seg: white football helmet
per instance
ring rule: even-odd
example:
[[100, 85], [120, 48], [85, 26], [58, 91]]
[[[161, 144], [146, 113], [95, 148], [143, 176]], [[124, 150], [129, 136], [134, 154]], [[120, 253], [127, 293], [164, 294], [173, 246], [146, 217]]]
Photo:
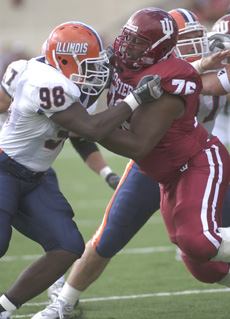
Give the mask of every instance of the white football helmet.
[[[196, 15], [189, 10], [177, 8], [168, 12], [173, 17], [176, 22], [178, 26], [179, 32], [179, 39], [176, 46], [175, 52], [176, 56], [189, 62], [192, 62], [200, 59], [201, 58], [209, 55], [209, 47], [208, 43], [207, 30], [205, 26], [201, 25]], [[201, 36], [192, 38], [184, 39], [180, 39], [180, 36], [195, 31], [199, 31]], [[194, 48], [189, 52], [187, 48], [192, 48], [190, 47]]]

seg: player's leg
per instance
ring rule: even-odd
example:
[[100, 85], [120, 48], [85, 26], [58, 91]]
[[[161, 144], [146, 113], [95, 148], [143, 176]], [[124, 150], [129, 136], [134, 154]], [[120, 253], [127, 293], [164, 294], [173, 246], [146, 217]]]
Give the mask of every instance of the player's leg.
[[[228, 149], [230, 145], [230, 121], [229, 104], [228, 104], [223, 108], [222, 108], [215, 121], [215, 125], [213, 131], [213, 135], [217, 135], [219, 139]], [[230, 227], [230, 188], [229, 186], [228, 191], [225, 200], [224, 206], [222, 214], [222, 223], [223, 227]]]
[[[230, 194], [230, 185], [228, 188], [227, 194], [225, 198], [224, 207], [222, 213], [222, 227], [230, 227]], [[176, 257], [175, 255], [176, 260], [181, 261], [182, 261], [182, 252], [179, 247], [177, 247], [176, 252]]]
[[91, 241], [87, 244], [86, 249], [81, 259], [75, 263], [71, 270], [67, 283], [78, 290], [83, 291], [99, 277], [109, 262], [111, 258], [121, 250], [147, 221], [159, 208], [160, 198], [159, 188], [158, 184], [151, 180], [147, 175], [140, 171], [138, 166], [135, 163], [131, 162], [122, 178], [119, 188], [115, 193], [107, 208], [102, 224], [94, 235]]
[[[65, 274], [59, 278], [49, 287], [47, 291], [48, 295], [49, 302], [51, 303], [55, 301], [58, 295], [61, 291], [64, 285], [65, 281]], [[59, 188], [59, 186], [58, 179], [56, 173], [52, 167], [46, 171], [45, 178], [47, 181], [55, 183]]]
[[224, 206], [222, 214], [222, 226], [225, 227], [230, 227], [230, 187], [229, 185], [228, 189], [224, 204]]
[[13, 226], [24, 235], [42, 245], [46, 253], [21, 273], [13, 285], [7, 292], [7, 302], [5, 299], [6, 296], [2, 296], [0, 299], [6, 306], [16, 305], [17, 307], [45, 290], [56, 280], [68, 270], [75, 260], [81, 256], [84, 250], [84, 241], [75, 223], [72, 219], [73, 215], [72, 209], [55, 184], [55, 183], [44, 182], [38, 187], [29, 193], [22, 202], [20, 208], [20, 212], [13, 222]]
[[11, 176], [7, 173], [4, 170], [0, 169], [0, 185], [1, 189], [0, 198], [0, 259], [5, 254], [9, 246], [10, 241], [12, 233], [12, 229], [11, 225], [13, 219], [17, 213], [18, 209], [18, 204], [20, 196], [20, 187], [16, 178], [11, 175]]
[[[145, 174], [139, 171], [139, 167], [131, 162], [128, 166], [123, 176], [118, 188], [115, 192], [112, 199], [109, 204], [102, 223], [93, 237], [91, 241], [87, 243], [84, 253], [80, 259], [74, 263], [69, 276], [56, 302], [34, 316], [33, 319], [46, 318], [58, 318], [58, 309], [60, 309], [60, 303], [65, 312], [65, 306], [69, 305], [73, 306], [79, 298], [82, 292], [99, 277], [113, 256], [123, 248], [135, 234], [147, 221], [159, 207], [160, 197], [158, 184], [153, 181]], [[56, 303], [56, 312], [54, 308]]]
[[194, 277], [203, 282], [213, 283], [218, 282], [228, 274], [228, 264], [221, 262], [213, 262], [209, 261], [218, 251], [222, 241], [222, 237], [218, 228], [221, 224], [221, 215], [224, 201], [228, 186], [230, 170], [229, 163], [229, 156], [226, 150], [222, 148], [220, 143], [218, 147], [214, 146], [202, 153], [188, 163], [188, 169], [180, 173], [177, 182], [173, 185], [164, 194], [162, 186], [162, 211], [171, 241], [177, 244], [183, 250], [183, 259], [187, 267]]

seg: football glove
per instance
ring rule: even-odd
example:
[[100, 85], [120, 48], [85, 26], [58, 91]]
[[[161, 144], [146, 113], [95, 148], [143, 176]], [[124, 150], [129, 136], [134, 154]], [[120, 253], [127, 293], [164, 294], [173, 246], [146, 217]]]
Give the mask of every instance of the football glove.
[[108, 58], [111, 64], [114, 60], [114, 56], [115, 58], [114, 54], [114, 50], [113, 46], [109, 45], [108, 45], [105, 50]]
[[230, 48], [230, 36], [229, 34], [215, 33], [208, 38], [209, 42], [209, 47], [210, 51], [212, 51], [216, 48], [222, 50], [229, 50]]
[[160, 85], [161, 77], [158, 75], [148, 75], [143, 77], [142, 77], [135, 89], [132, 92], [132, 93], [139, 105], [146, 102], [153, 100], [156, 100], [160, 98], [163, 92], [163, 90]]
[[114, 173], [109, 173], [111, 174], [108, 174], [105, 180], [111, 188], [115, 190], [117, 187], [120, 181], [120, 177]]
[[108, 45], [105, 50], [110, 63], [108, 64], [110, 65], [106, 65], [109, 67], [109, 77], [106, 85], [105, 88], [109, 88], [109, 86], [110, 86], [113, 75], [113, 67], [111, 63], [113, 63], [115, 57], [114, 54], [114, 48], [110, 45]]

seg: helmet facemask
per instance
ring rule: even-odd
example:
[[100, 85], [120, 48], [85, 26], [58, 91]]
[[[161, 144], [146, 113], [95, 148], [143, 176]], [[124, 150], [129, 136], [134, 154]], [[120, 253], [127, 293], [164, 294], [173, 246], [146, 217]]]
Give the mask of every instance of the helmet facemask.
[[[135, 67], [133, 68], [138, 67], [146, 64], [146, 62], [144, 58], [148, 50], [151, 46], [151, 43], [149, 39], [138, 36], [138, 35], [127, 28], [124, 27], [123, 32], [122, 30], [122, 35], [118, 36], [115, 41], [115, 55], [126, 64], [126, 66], [130, 68]], [[132, 55], [132, 51], [136, 51], [137, 58], [136, 58]], [[136, 40], [135, 42], [129, 41], [130, 36], [131, 37]], [[139, 40], [140, 43], [136, 42]], [[152, 58], [151, 61], [152, 63]]]
[[78, 73], [72, 73], [70, 76], [70, 80], [76, 84], [80, 86], [81, 92], [90, 95], [97, 95], [102, 92], [108, 82], [110, 70], [109, 67], [109, 61], [105, 51], [99, 52], [99, 57], [95, 58], [89, 58], [85, 59], [80, 62], [76, 53], [72, 50], [73, 57], [77, 65], [78, 69]]
[[[201, 25], [198, 22], [192, 23], [194, 25], [187, 23], [186, 27], [182, 29], [179, 29], [179, 39], [176, 46], [175, 51], [175, 53], [177, 57], [188, 61], [188, 62], [192, 62], [199, 59], [207, 56], [210, 54], [208, 42], [207, 31], [205, 27]], [[194, 38], [191, 38], [180, 40], [180, 37], [189, 33], [193, 32], [195, 31], [201, 35]], [[191, 45], [194, 49], [188, 53], [186, 49], [188, 46], [191, 50]]]

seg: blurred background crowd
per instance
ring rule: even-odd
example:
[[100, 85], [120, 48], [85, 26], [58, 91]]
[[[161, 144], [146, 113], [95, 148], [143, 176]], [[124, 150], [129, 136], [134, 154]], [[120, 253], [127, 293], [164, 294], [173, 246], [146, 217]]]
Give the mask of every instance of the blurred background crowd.
[[176, 8], [184, 8], [193, 11], [198, 17], [201, 23], [205, 25], [209, 31], [214, 22], [230, 11], [230, 0], [151, 0], [101, 0], [97, 1], [93, 0], [86, 0], [82, 1], [72, 0], [5, 0], [0, 0], [0, 79], [7, 65], [12, 61], [21, 58], [27, 59], [33, 56], [38, 56], [42, 45], [50, 33], [58, 24], [72, 20], [84, 22], [92, 26], [98, 31], [102, 38], [105, 46], [113, 41], [114, 37], [119, 34], [121, 28], [132, 13], [142, 8], [150, 6], [158, 7], [167, 11]]

